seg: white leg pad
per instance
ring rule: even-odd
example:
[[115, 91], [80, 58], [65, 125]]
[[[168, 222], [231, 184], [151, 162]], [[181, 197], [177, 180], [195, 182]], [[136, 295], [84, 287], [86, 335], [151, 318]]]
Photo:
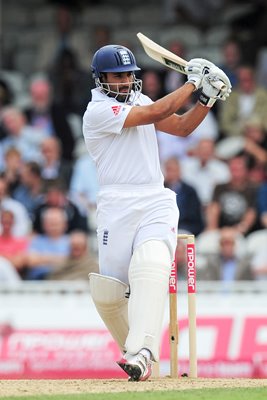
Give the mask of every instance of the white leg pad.
[[171, 256], [170, 251], [166, 244], [158, 240], [153, 240], [145, 242], [134, 251], [130, 265], [129, 272], [129, 279], [131, 292], [129, 302], [129, 334], [126, 341], [126, 347], [127, 353], [134, 354], [138, 353], [142, 347], [150, 350], [154, 361], [158, 361], [159, 357], [159, 350], [164, 312], [168, 294], [169, 281], [169, 277], [171, 269]]
[[117, 279], [95, 273], [89, 273], [89, 282], [90, 290], [93, 301], [100, 316], [114, 339], [123, 353], [125, 350], [125, 342], [129, 331], [128, 320], [128, 298], [124, 297], [128, 290], [128, 286], [124, 283]]

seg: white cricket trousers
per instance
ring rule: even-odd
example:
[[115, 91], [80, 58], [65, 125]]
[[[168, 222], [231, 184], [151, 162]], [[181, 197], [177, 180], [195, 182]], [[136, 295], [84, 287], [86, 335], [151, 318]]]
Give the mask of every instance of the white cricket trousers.
[[98, 195], [97, 206], [97, 230], [100, 274], [116, 278], [127, 284], [129, 283], [128, 278], [128, 270], [133, 252], [136, 247], [149, 240], [160, 240], [166, 243], [170, 251], [172, 260], [174, 257], [177, 241], [177, 231], [179, 216], [179, 211], [176, 202], [176, 194], [169, 189], [165, 188], [161, 185], [143, 185], [139, 186], [129, 185], [111, 185], [102, 187]]

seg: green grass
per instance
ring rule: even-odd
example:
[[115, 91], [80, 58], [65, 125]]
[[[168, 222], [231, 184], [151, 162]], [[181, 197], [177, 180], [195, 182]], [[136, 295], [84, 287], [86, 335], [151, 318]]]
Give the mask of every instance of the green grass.
[[264, 388], [248, 388], [214, 389], [202, 389], [169, 391], [147, 392], [108, 393], [86, 394], [81, 394], [77, 395], [73, 394], [67, 395], [49, 395], [14, 397], [4, 397], [3, 400], [71, 400], [86, 400], [84, 399], [93, 400], [267, 400], [267, 387]]

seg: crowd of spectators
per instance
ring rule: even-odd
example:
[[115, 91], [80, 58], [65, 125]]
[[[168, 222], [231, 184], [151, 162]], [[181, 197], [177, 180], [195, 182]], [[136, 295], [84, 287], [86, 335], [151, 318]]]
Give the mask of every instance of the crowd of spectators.
[[[54, 32], [49, 32], [35, 60], [41, 73], [29, 80], [28, 93], [29, 102], [24, 106], [18, 106], [7, 79], [0, 78], [0, 281], [68, 279], [86, 279], [89, 271], [97, 271], [95, 236], [95, 213], [97, 182], [94, 166], [82, 143], [81, 120], [93, 86], [89, 68], [85, 69], [85, 62], [90, 65], [90, 53], [82, 46], [85, 42], [77, 31], [72, 30], [71, 10], [59, 5], [57, 25]], [[199, 253], [206, 259], [198, 274], [200, 279], [236, 280], [259, 279], [267, 278], [267, 253], [260, 246], [248, 253], [246, 243], [256, 231], [267, 237], [267, 90], [263, 83], [257, 81], [256, 66], [245, 63], [244, 53], [238, 40], [232, 35], [227, 38], [222, 49], [222, 62], [220, 66], [228, 74], [233, 86], [232, 94], [225, 103], [218, 102], [198, 128], [187, 138], [181, 138], [158, 132], [159, 153], [166, 186], [177, 192], [177, 204], [180, 210], [180, 230], [194, 234], [199, 242]], [[169, 70], [145, 68], [140, 75], [143, 80], [143, 92], [155, 100], [182, 85], [186, 77]], [[108, 28], [98, 27], [94, 48], [111, 42]], [[169, 49], [186, 58], [186, 47], [182, 41], [177, 40], [169, 42]], [[183, 244], [178, 242], [177, 264], [182, 269], [185, 262]], [[191, 100], [183, 106], [185, 111], [195, 99], [195, 93]], [[208, 247], [202, 251], [202, 241], [208, 242]], [[240, 252], [240, 239], [243, 244]]]

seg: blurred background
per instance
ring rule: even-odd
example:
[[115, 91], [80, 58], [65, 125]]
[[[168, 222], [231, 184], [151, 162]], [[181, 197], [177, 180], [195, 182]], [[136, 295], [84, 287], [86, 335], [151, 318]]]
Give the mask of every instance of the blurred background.
[[[97, 314], [90, 297], [87, 274], [98, 271], [95, 213], [98, 186], [94, 166], [86, 150], [82, 135], [82, 116], [91, 98], [91, 90], [94, 86], [90, 69], [92, 56], [99, 47], [108, 44], [121, 44], [132, 50], [140, 67], [144, 93], [156, 100], [184, 84], [186, 77], [164, 68], [146, 55], [136, 36], [140, 32], [187, 60], [196, 57], [207, 58], [225, 71], [232, 83], [232, 94], [226, 102], [217, 102], [200, 126], [186, 139], [157, 132], [161, 163], [166, 185], [176, 192], [180, 214], [179, 231], [196, 235], [197, 261], [197, 331], [199, 375], [209, 377], [267, 377], [267, 46], [267, 2], [263, 0], [246, 1], [222, 0], [134, 0], [123, 1], [87, 0], [66, 1], [38, 0], [0, 0], [0, 378], [107, 378], [123, 376], [114, 361], [119, 358], [119, 351]], [[188, 337], [186, 279], [186, 251], [184, 241], [179, 241], [177, 246], [178, 290], [178, 307], [180, 334], [179, 355], [179, 373], [188, 372]], [[166, 306], [161, 349], [161, 375], [167, 375], [169, 367], [168, 311]], [[198, 98], [196, 92], [180, 112], [186, 112]]]

